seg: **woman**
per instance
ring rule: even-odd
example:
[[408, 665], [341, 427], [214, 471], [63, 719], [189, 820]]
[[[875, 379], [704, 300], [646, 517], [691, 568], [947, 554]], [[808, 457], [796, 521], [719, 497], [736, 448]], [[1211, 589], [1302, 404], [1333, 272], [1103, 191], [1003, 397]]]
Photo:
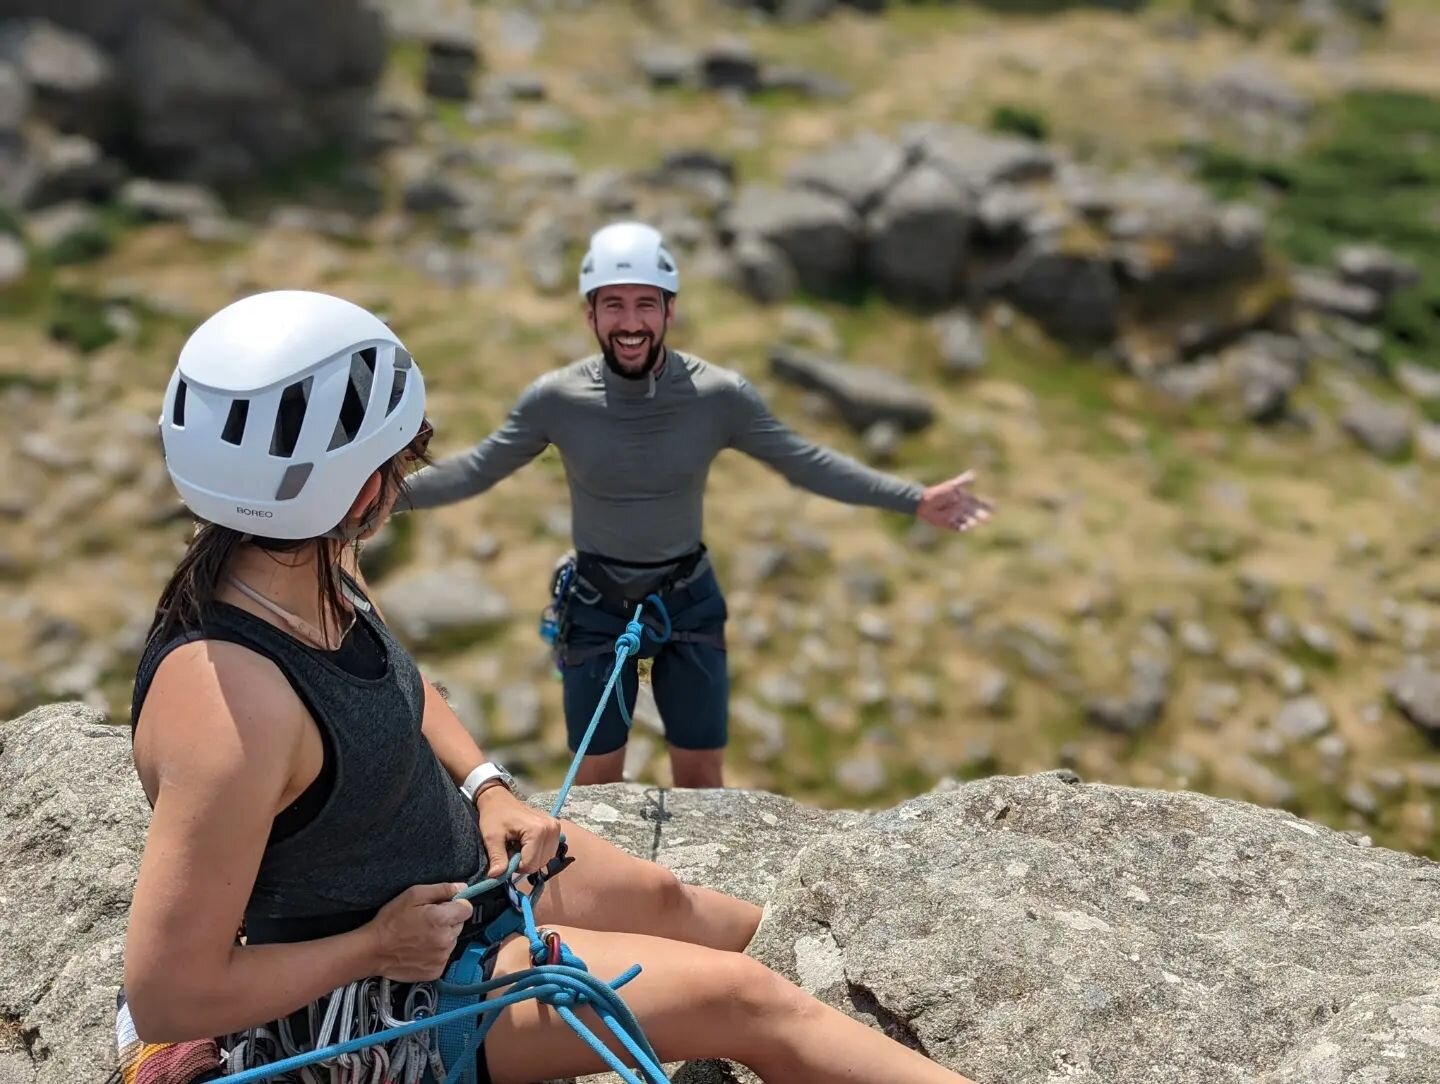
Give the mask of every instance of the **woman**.
[[[167, 391], [161, 425], [169, 473], [201, 525], [163, 595], [136, 682], [133, 712], [135, 764], [154, 811], [135, 892], [126, 945], [125, 988], [136, 1031], [150, 1044], [226, 1035], [289, 1017], [343, 985], [370, 976], [417, 984], [441, 975], [473, 910], [455, 895], [467, 881], [502, 872], [510, 850], [519, 849], [521, 872], [539, 871], [555, 854], [562, 829], [576, 862], [547, 888], [536, 912], [597, 975], [611, 976], [638, 962], [644, 972], [622, 992], [663, 1060], [730, 1057], [772, 1081], [875, 1081], [952, 1084], [962, 1078], [810, 997], [742, 952], [760, 920], [757, 907], [679, 881], [660, 866], [629, 857], [576, 825], [555, 820], [519, 801], [385, 625], [361, 578], [354, 550], [381, 526], [428, 442], [421, 372], [385, 323], [346, 301], [320, 294], [284, 290], [240, 300], [206, 321], [186, 343]], [[552, 1011], [532, 1000], [503, 1011], [480, 1052], [480, 1078], [510, 1084], [600, 1071], [601, 1062]], [[487, 963], [500, 976], [530, 966], [525, 938], [510, 938]], [[491, 913], [504, 899], [481, 897], [475, 905]]]

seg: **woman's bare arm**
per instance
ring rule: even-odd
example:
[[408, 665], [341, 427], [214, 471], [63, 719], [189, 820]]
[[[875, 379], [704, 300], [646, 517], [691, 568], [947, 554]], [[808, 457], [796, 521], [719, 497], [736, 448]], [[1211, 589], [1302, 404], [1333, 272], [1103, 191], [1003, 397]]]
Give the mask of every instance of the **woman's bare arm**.
[[237, 946], [235, 939], [273, 820], [290, 780], [296, 750], [310, 721], [304, 708], [274, 664], [235, 644], [200, 642], [177, 648], [161, 665], [145, 705], [135, 744], [136, 763], [154, 808], [131, 911], [125, 954], [125, 987], [138, 1033], [148, 1041], [171, 1041], [222, 1034], [279, 1017], [348, 982], [375, 972], [380, 959], [374, 930], [368, 926], [343, 935], [305, 943], [251, 947]]

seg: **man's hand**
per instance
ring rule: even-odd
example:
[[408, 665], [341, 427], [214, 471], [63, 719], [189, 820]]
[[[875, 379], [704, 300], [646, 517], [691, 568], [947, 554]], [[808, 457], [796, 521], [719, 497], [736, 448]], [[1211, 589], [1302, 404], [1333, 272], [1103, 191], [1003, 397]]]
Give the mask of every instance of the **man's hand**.
[[516, 797], [504, 786], [496, 785], [483, 790], [476, 799], [481, 837], [489, 860], [487, 877], [497, 877], [504, 873], [509, 861], [508, 843], [518, 843], [521, 857], [518, 872], [524, 874], [540, 871], [558, 852], [561, 825], [557, 819], [531, 807]]
[[959, 531], [966, 531], [989, 520], [993, 511], [992, 505], [972, 493], [969, 488], [974, 480], [974, 470], [968, 470], [955, 478], [927, 488], [923, 494], [916, 512], [918, 518], [937, 527]]

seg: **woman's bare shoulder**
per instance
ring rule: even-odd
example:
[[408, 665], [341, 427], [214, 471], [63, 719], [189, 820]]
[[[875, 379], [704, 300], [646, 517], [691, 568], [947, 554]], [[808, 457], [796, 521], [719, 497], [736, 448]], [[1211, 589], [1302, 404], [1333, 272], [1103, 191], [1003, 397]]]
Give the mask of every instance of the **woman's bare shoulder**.
[[308, 710], [273, 661], [241, 645], [225, 641], [201, 639], [176, 647], [159, 664], [145, 699], [135, 736], [135, 759], [148, 793], [156, 773], [227, 777], [252, 774], [261, 778], [288, 775], [300, 734], [309, 721]]

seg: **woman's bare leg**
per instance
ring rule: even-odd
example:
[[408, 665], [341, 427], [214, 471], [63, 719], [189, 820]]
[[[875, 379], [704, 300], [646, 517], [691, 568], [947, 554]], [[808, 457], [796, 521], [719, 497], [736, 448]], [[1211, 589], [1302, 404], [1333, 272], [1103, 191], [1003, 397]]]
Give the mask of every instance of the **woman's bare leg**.
[[[662, 1062], [724, 1057], [746, 1064], [769, 1084], [973, 1084], [967, 1080], [817, 1000], [746, 955], [639, 935], [561, 928], [562, 938], [596, 976], [609, 981], [637, 962], [644, 971], [620, 991]], [[605, 1067], [554, 1011], [532, 1000], [503, 1010], [486, 1040], [486, 1059], [495, 1084], [516, 1084], [603, 1071]], [[499, 952], [497, 976], [530, 967], [526, 940], [513, 938]], [[589, 1008], [579, 1010], [580, 1017], [617, 1052], [623, 1049]]]
[[573, 822], [562, 821], [565, 837], [576, 862], [548, 884], [536, 909], [537, 923], [563, 925], [595, 930], [644, 934], [739, 952], [747, 946], [760, 922], [760, 907], [703, 887], [684, 884], [665, 866], [632, 856]]

